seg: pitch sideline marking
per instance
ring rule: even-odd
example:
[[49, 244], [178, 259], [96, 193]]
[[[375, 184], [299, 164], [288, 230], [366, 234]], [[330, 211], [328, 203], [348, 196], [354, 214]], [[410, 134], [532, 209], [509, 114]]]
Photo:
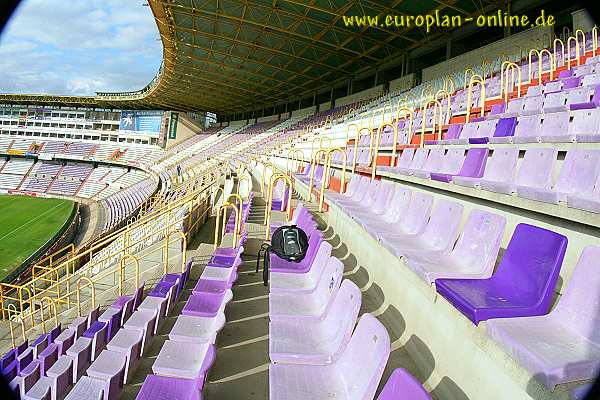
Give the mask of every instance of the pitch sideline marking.
[[11, 235], [15, 232], [32, 223], [36, 221], [45, 215], [59, 207], [69, 203], [61, 203], [59, 204], [58, 204], [54, 207], [41, 214], [37, 217], [25, 223], [9, 232], [0, 238], [0, 242], [6, 238]]

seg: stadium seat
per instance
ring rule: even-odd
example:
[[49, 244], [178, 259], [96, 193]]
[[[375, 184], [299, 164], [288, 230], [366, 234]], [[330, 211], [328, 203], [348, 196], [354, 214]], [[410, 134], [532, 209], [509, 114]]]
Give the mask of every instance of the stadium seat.
[[377, 400], [395, 400], [404, 398], [414, 400], [431, 400], [431, 397], [423, 387], [412, 375], [402, 368], [397, 368], [392, 373], [382, 390]]

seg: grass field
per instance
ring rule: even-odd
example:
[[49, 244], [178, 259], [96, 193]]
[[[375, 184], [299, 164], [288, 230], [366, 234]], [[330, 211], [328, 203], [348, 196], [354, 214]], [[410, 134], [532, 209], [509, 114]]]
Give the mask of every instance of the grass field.
[[37, 198], [22, 196], [0, 196], [0, 280], [4, 279], [13, 269], [17, 267], [50, 239], [54, 236], [71, 214], [74, 202], [68, 200]]

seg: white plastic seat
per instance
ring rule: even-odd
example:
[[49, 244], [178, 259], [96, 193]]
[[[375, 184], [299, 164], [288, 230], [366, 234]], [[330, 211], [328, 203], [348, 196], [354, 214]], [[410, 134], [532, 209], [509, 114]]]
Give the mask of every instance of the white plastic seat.
[[216, 316], [211, 318], [205, 317], [199, 317], [187, 315], [180, 315], [177, 319], [169, 334], [169, 339], [172, 340], [181, 342], [202, 343], [207, 343], [214, 344], [218, 333], [222, 329], [226, 322], [224, 312], [219, 312]]
[[326, 242], [322, 242], [313, 261], [310, 269], [305, 273], [294, 273], [270, 272], [269, 279], [271, 293], [284, 292], [291, 292], [300, 294], [314, 290], [328, 267], [332, 248], [330, 244]]

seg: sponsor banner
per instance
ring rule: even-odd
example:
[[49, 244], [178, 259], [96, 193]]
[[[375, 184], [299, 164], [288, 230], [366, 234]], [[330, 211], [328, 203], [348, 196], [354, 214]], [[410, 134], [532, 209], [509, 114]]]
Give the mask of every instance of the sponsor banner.
[[178, 113], [172, 111], [169, 126], [169, 133], [168, 138], [171, 139], [176, 139], [176, 135], [178, 119]]
[[163, 114], [163, 111], [155, 110], [151, 110], [149, 111], [122, 111], [120, 120], [119, 129], [122, 133], [133, 134], [139, 134], [157, 136], [160, 131], [160, 126]]

